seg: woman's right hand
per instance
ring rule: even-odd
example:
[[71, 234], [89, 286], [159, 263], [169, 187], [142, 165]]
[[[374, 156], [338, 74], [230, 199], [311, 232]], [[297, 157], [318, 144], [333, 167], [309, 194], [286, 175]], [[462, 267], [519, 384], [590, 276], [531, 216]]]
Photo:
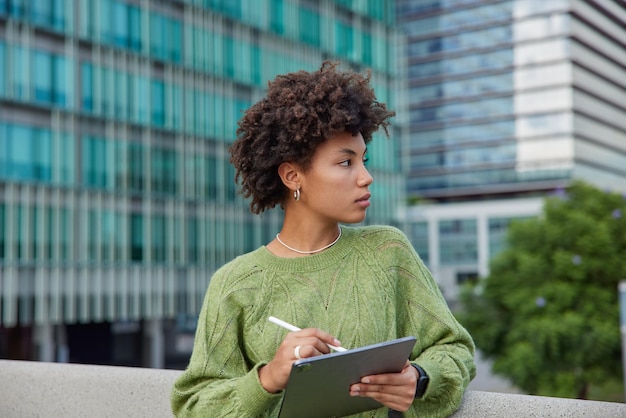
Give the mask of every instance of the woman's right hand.
[[298, 352], [301, 358], [307, 358], [329, 353], [330, 349], [328, 345], [340, 346], [341, 344], [338, 340], [329, 334], [316, 328], [308, 328], [298, 331], [288, 333], [280, 346], [273, 359], [267, 364], [259, 369], [259, 378], [264, 389], [271, 393], [277, 393], [285, 388], [288, 380], [293, 362], [297, 360], [296, 355], [296, 348], [299, 346]]

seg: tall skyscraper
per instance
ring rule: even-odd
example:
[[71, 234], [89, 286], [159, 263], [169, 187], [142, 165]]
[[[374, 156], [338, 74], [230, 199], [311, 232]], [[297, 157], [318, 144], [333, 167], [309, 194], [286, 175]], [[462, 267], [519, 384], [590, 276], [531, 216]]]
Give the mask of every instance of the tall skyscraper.
[[[404, 38], [395, 27], [394, 2], [338, 0], [170, 0], [0, 0], [0, 357], [155, 366], [184, 366], [191, 337], [174, 331], [187, 328], [191, 333], [212, 273], [224, 263], [271, 240], [280, 227], [281, 213], [278, 209], [257, 217], [250, 214], [247, 202], [237, 195], [228, 154], [242, 111], [263, 96], [267, 81], [284, 72], [317, 69], [325, 59], [339, 60], [360, 72], [370, 67], [377, 97], [394, 109], [401, 106], [396, 94], [405, 81], [403, 68], [396, 65], [396, 54]], [[404, 200], [404, 183], [397, 157], [403, 130], [400, 117], [386, 142], [382, 133], [370, 144], [371, 168], [375, 178], [369, 222], [396, 223], [396, 202]]]
[[488, 259], [501, 247], [506, 227], [512, 218], [536, 215], [541, 207], [541, 197], [579, 178], [603, 188], [626, 190], [626, 3], [617, 0], [397, 0], [398, 23], [408, 35], [407, 43], [410, 115], [410, 145], [405, 154], [409, 168], [408, 196], [424, 203], [408, 212], [414, 227], [413, 240], [438, 278], [446, 295], [453, 300], [458, 282], [488, 273]]

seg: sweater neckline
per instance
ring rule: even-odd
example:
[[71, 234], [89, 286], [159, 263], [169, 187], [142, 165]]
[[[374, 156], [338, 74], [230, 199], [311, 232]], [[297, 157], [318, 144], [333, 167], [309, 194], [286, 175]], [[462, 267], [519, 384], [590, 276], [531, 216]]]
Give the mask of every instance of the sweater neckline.
[[270, 252], [265, 245], [256, 250], [259, 264], [265, 267], [276, 270], [297, 272], [318, 270], [336, 263], [347, 255], [353, 247], [356, 239], [355, 229], [350, 227], [340, 226], [342, 233], [341, 239], [331, 247], [321, 252], [303, 257], [296, 257], [290, 258], [277, 256]]

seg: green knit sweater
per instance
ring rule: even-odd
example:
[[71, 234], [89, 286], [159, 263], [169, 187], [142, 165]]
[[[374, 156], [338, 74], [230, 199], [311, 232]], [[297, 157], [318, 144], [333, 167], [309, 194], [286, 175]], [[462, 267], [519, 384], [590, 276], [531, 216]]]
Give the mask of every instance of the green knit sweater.
[[[264, 247], [237, 258], [219, 269], [212, 278], [200, 313], [193, 352], [187, 369], [175, 383], [172, 394], [172, 407], [175, 415], [181, 417], [277, 417], [283, 393], [271, 394], [265, 391], [259, 381], [258, 368], [271, 360], [288, 331], [268, 321], [268, 316], [275, 316], [302, 328], [315, 327], [325, 330], [340, 340], [345, 348], [353, 348], [410, 335], [418, 338], [410, 359], [420, 365], [431, 378], [425, 395], [414, 402], [406, 417], [441, 417], [450, 415], [459, 407], [464, 391], [475, 374], [473, 341], [467, 331], [455, 320], [431, 275], [402, 232], [392, 227], [344, 227], [342, 237], [334, 246], [318, 254], [300, 258], [282, 258], [274, 256]], [[382, 408], [357, 415], [363, 417], [387, 417], [388, 408]]]

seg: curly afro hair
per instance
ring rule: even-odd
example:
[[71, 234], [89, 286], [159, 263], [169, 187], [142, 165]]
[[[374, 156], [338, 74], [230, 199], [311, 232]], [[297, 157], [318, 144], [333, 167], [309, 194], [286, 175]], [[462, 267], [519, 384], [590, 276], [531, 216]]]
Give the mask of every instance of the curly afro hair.
[[316, 149], [326, 138], [347, 131], [354, 135], [361, 133], [366, 144], [371, 141], [373, 133], [382, 125], [388, 137], [389, 118], [396, 114], [377, 101], [370, 83], [370, 71], [364, 76], [352, 71], [337, 71], [339, 63], [325, 61], [319, 70], [312, 72], [300, 71], [278, 76], [268, 84], [268, 91], [266, 96], [248, 109], [238, 123], [237, 139], [230, 148], [231, 157], [230, 161], [236, 169], [235, 181], [241, 184], [241, 193], [247, 198], [252, 196], [251, 211], [256, 214], [283, 202], [287, 189], [278, 174], [278, 167], [284, 162], [291, 162], [307, 170]]

